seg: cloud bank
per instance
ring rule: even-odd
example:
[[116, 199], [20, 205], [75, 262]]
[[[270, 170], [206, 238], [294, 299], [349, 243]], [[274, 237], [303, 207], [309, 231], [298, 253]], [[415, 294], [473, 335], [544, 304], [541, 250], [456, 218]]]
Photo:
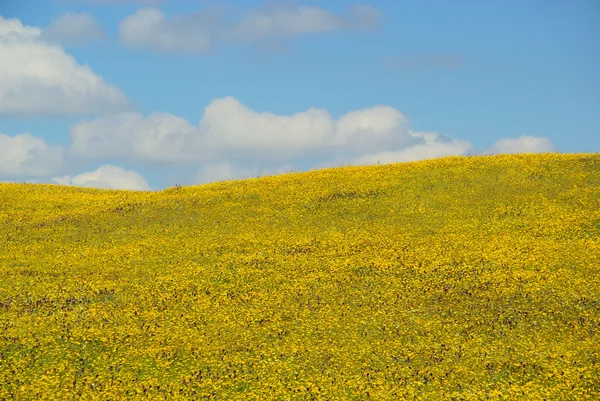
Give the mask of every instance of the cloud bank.
[[[149, 185], [139, 173], [107, 164], [120, 161], [142, 168], [153, 168], [181, 177], [186, 174], [185, 185], [285, 173], [285, 172], [344, 165], [361, 165], [415, 161], [453, 155], [463, 155], [474, 150], [470, 142], [433, 132], [422, 132], [412, 129], [409, 119], [393, 107], [380, 105], [356, 110], [335, 118], [325, 109], [313, 108], [290, 115], [280, 115], [251, 109], [232, 97], [216, 98], [207, 105], [198, 123], [194, 124], [181, 117], [166, 113], [153, 113], [146, 116], [131, 112], [117, 113], [79, 122], [71, 127], [69, 145], [65, 147], [48, 145], [43, 139], [25, 133], [12, 137], [0, 134], [0, 176], [31, 179], [51, 176], [56, 183], [107, 188], [149, 189]], [[501, 139], [492, 146], [494, 153], [543, 152], [556, 151], [549, 138], [527, 136]], [[94, 171], [64, 176], [50, 175], [78, 162], [106, 163]]]
[[281, 165], [307, 158], [315, 160], [332, 159], [365, 163], [387, 160], [391, 161], [412, 160], [450, 154], [462, 154], [470, 148], [470, 144], [433, 133], [421, 133], [411, 130], [406, 116], [389, 106], [377, 106], [354, 111], [335, 119], [324, 109], [313, 108], [290, 115], [280, 115], [252, 110], [232, 97], [214, 99], [206, 108], [198, 124], [194, 125], [182, 118], [166, 113], [154, 113], [146, 117], [136, 113], [120, 113], [79, 123], [72, 127], [70, 135], [71, 143], [67, 152], [71, 157], [88, 159], [119, 158], [133, 162], [162, 165], [167, 164], [189, 165], [210, 164], [225, 160], [252, 163], [259, 160], [262, 165]]

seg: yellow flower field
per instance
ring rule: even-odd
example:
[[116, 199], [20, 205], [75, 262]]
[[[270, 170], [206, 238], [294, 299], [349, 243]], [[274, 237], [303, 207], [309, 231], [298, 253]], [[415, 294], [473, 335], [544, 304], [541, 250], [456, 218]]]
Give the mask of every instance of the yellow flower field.
[[151, 192], [105, 190], [35, 184], [0, 183], [0, 399], [63, 400], [187, 399], [202, 400], [501, 400], [600, 400], [600, 153], [451, 157], [412, 163], [338, 168]]

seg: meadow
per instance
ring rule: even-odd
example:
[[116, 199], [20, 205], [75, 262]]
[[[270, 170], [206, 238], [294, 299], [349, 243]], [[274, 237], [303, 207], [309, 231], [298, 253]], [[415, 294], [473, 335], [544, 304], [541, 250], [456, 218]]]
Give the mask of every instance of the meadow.
[[149, 192], [106, 190], [52, 185], [0, 183], [0, 399], [33, 400], [151, 400], [504, 400], [600, 400], [600, 153], [450, 157], [418, 162], [327, 169]]

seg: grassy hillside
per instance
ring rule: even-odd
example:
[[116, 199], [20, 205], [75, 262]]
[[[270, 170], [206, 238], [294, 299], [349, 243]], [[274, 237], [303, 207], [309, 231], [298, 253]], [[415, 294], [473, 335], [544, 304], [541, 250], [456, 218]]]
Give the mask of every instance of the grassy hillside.
[[600, 154], [552, 154], [446, 158], [414, 163], [332, 169], [166, 190], [156, 193], [102, 190], [48, 185], [0, 184], [0, 384], [0, 399], [230, 399], [249, 400], [524, 399], [593, 399], [600, 396]]

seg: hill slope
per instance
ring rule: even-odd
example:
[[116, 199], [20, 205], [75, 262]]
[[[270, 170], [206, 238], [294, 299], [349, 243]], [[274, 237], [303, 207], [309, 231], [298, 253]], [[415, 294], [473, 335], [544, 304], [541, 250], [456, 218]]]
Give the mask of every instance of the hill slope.
[[75, 396], [87, 399], [320, 399], [481, 399], [503, 395], [513, 399], [590, 399], [600, 395], [600, 153], [445, 158], [415, 163], [331, 169], [168, 190], [155, 193], [101, 190], [47, 185], [0, 184], [0, 383], [0, 399], [68, 399]]

